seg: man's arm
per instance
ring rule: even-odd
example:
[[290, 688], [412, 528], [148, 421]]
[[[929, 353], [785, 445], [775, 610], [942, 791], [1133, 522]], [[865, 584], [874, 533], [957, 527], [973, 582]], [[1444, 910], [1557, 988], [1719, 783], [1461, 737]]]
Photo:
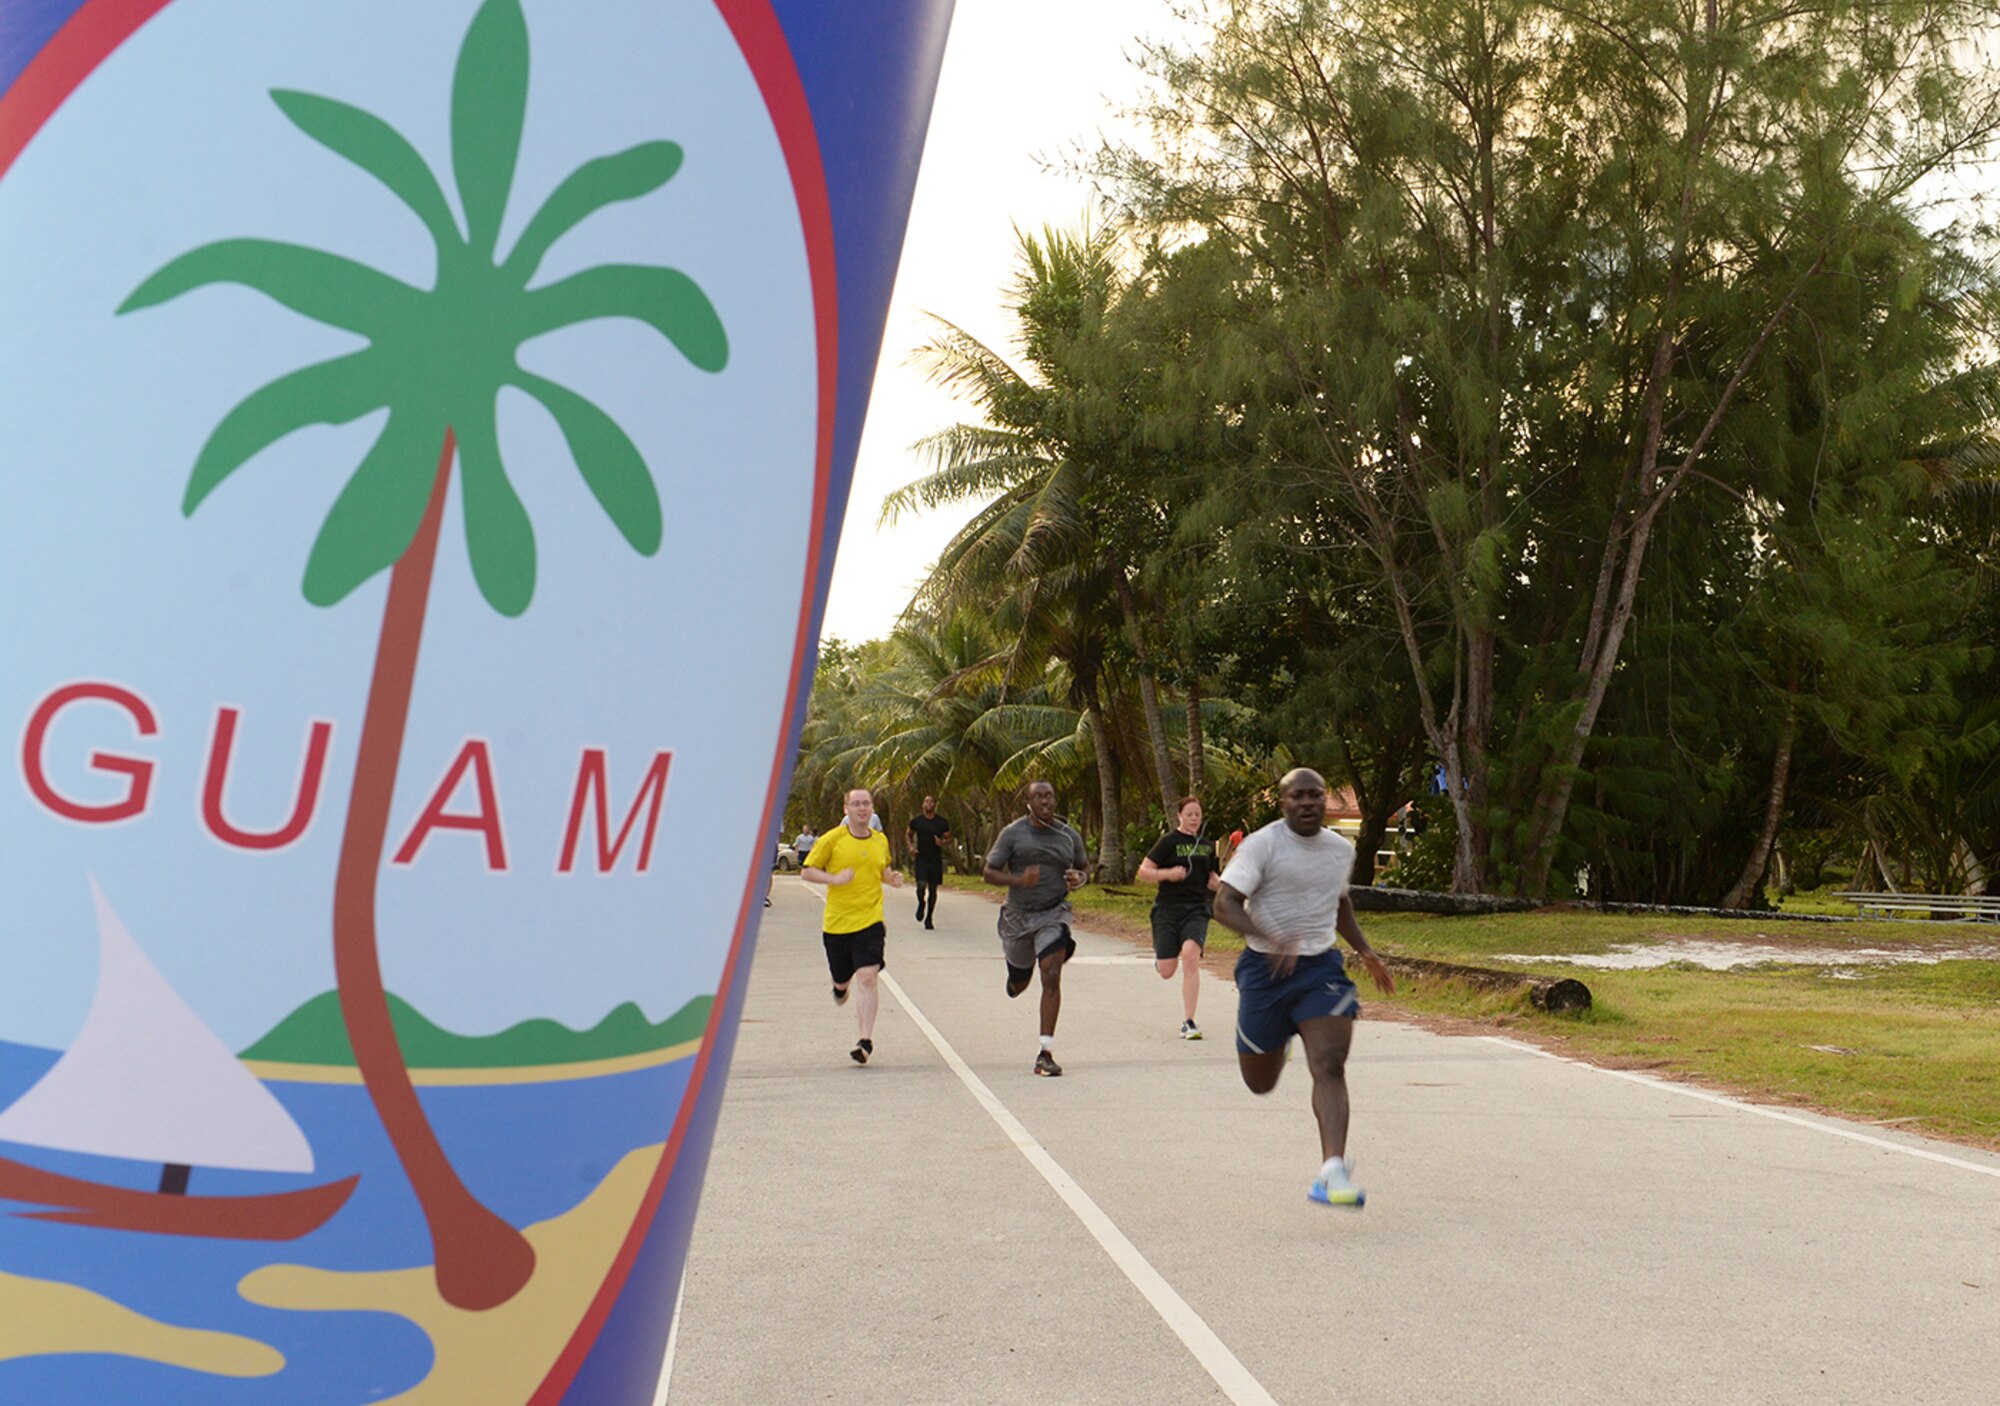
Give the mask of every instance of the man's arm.
[[1219, 884], [1213, 915], [1216, 921], [1246, 937], [1256, 937], [1276, 944], [1282, 940], [1264, 931], [1248, 913], [1244, 895], [1227, 882]]
[[1362, 961], [1376, 985], [1384, 992], [1393, 994], [1395, 988], [1392, 976], [1379, 955], [1368, 942], [1362, 933], [1349, 894], [1343, 892], [1337, 914], [1336, 929]]
[[853, 880], [853, 870], [851, 866], [836, 872], [828, 870], [827, 866], [834, 858], [836, 847], [832, 841], [822, 836], [801, 859], [801, 876], [806, 882], [832, 887], [844, 886]]
[[1244, 895], [1226, 880], [1219, 885], [1213, 911], [1213, 919], [1248, 937], [1255, 937], [1270, 945], [1273, 950], [1265, 954], [1274, 974], [1281, 978], [1288, 976], [1296, 963], [1298, 942], [1295, 938], [1270, 932], [1257, 924], [1247, 911]]
[[1018, 873], [995, 867], [990, 861], [985, 865], [982, 877], [986, 884], [1011, 888], [1030, 887], [1039, 882], [1039, 865], [1030, 865]]
[[1073, 891], [1080, 887], [1088, 878], [1090, 867], [1090, 860], [1080, 833], [1071, 827], [1069, 831], [1072, 851], [1072, 863], [1065, 873], [1065, 880], [1068, 891]]

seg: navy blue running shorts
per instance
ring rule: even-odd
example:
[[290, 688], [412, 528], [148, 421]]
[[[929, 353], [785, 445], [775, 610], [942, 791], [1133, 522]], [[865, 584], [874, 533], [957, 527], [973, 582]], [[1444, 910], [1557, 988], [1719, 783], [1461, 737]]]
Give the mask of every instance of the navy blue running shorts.
[[1282, 1049], [1301, 1023], [1318, 1017], [1354, 1017], [1361, 1012], [1357, 989], [1346, 974], [1342, 957], [1337, 949], [1299, 959], [1288, 977], [1281, 980], [1273, 974], [1269, 958], [1250, 948], [1240, 953], [1234, 970], [1239, 1004], [1236, 1036], [1239, 1052], [1266, 1053]]

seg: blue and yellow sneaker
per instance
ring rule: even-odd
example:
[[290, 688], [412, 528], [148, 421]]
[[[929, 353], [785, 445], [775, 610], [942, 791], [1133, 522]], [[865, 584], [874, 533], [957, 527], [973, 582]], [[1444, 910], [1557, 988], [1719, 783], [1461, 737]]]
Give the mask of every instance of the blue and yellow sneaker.
[[1359, 1209], [1365, 1205], [1365, 1192], [1353, 1184], [1347, 1167], [1338, 1159], [1331, 1159], [1322, 1169], [1320, 1176], [1313, 1181], [1308, 1192], [1308, 1199], [1318, 1204]]

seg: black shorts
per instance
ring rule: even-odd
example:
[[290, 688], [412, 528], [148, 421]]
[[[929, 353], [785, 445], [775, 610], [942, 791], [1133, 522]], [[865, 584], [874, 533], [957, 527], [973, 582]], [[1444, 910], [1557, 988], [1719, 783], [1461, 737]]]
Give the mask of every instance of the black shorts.
[[886, 928], [881, 921], [863, 929], [847, 933], [822, 933], [832, 983], [843, 986], [848, 984], [856, 970], [870, 966], [880, 968], [885, 966], [885, 950]]
[[1204, 950], [1211, 913], [1206, 906], [1156, 904], [1150, 912], [1155, 955], [1157, 960], [1168, 960], [1179, 957], [1185, 943], [1191, 941]]
[[912, 868], [913, 881], [918, 884], [933, 887], [941, 886], [944, 875], [944, 867], [942, 857], [932, 859], [919, 858], [913, 861]]

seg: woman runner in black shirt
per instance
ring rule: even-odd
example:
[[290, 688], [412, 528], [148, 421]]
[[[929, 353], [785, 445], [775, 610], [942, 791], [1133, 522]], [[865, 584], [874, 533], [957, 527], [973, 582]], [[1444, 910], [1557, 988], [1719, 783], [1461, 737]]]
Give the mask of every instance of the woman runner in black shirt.
[[1209, 898], [1219, 882], [1214, 843], [1202, 837], [1203, 813], [1199, 799], [1187, 795], [1176, 804], [1176, 826], [1149, 850], [1137, 872], [1136, 879], [1161, 885], [1150, 915], [1157, 968], [1162, 979], [1171, 979], [1177, 970], [1181, 973], [1184, 1018], [1179, 1034], [1189, 1041], [1203, 1038], [1194, 1018], [1199, 994], [1200, 968], [1211, 910]]

